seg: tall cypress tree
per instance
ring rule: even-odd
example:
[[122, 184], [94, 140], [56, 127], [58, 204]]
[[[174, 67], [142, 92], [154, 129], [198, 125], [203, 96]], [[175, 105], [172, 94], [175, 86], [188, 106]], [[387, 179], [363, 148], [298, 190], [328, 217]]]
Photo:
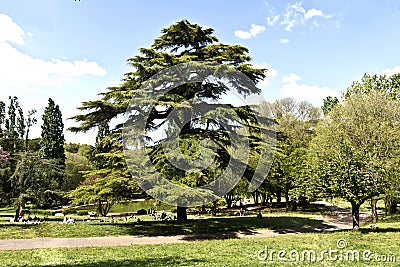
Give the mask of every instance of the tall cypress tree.
[[42, 158], [49, 159], [54, 159], [59, 160], [61, 165], [65, 165], [65, 161], [64, 142], [65, 142], [63, 130], [64, 130], [64, 125], [62, 119], [62, 115], [58, 105], [55, 104], [53, 100], [49, 97], [48, 105], [45, 109], [42, 119], [43, 121], [41, 135], [41, 144], [40, 154]]
[[5, 109], [6, 106], [4, 102], [0, 101], [0, 137], [1, 139], [4, 135], [3, 125], [5, 121], [6, 116]]

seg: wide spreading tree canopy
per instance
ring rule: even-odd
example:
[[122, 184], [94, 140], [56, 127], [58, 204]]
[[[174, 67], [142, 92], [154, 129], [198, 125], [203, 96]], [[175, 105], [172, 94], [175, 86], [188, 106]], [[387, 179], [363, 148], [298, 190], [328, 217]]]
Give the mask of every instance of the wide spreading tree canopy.
[[[227, 168], [234, 175], [237, 167], [241, 174], [249, 179], [256, 173], [261, 173], [256, 164], [248, 164], [248, 155], [254, 159], [272, 162], [272, 156], [262, 144], [268, 131], [259, 125], [268, 126], [270, 121], [261, 119], [249, 105], [234, 106], [228, 102], [221, 105], [221, 99], [232, 91], [243, 97], [262, 92], [254, 85], [265, 78], [266, 69], [256, 69], [250, 63], [251, 59], [247, 48], [239, 45], [229, 45], [220, 43], [213, 30], [182, 20], [162, 30], [161, 36], [155, 39], [150, 48], [141, 48], [138, 56], [128, 59], [128, 64], [134, 69], [125, 74], [122, 85], [108, 88], [106, 92], [101, 94], [101, 99], [82, 103], [80, 110], [84, 113], [73, 117], [81, 125], [69, 129], [73, 131], [86, 131], [105, 122], [124, 116], [123, 121], [110, 131], [110, 135], [122, 142], [130, 140], [128, 157], [131, 172], [142, 186], [160, 179], [160, 175], [172, 183], [150, 188], [147, 193], [178, 205], [178, 219], [186, 219], [185, 208], [191, 200], [198, 200], [217, 193], [207, 188], [193, 192], [190, 188], [206, 185], [225, 173]], [[234, 143], [247, 143], [247, 153], [242, 153]], [[142, 161], [143, 154], [133, 155], [144, 151], [150, 161]], [[173, 185], [181, 186], [178, 191]], [[120, 135], [124, 128], [124, 136]], [[227, 177], [223, 182], [229, 182]]]
[[399, 125], [400, 117], [399, 101], [393, 98], [389, 93], [380, 91], [372, 91], [367, 94], [363, 93], [354, 93], [341, 103], [336, 105], [318, 125], [315, 131], [315, 136], [312, 141], [309, 149], [310, 163], [312, 174], [310, 178], [310, 184], [314, 184], [316, 191], [330, 197], [339, 196], [350, 202], [352, 206], [353, 226], [357, 230], [359, 226], [359, 208], [366, 201], [384, 192], [392, 179], [392, 174], [398, 167], [400, 136], [400, 129]]

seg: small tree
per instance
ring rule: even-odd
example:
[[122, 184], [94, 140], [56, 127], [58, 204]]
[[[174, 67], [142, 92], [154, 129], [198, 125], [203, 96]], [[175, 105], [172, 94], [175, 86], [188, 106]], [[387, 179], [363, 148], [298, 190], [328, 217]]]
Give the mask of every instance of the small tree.
[[14, 204], [16, 208], [15, 220], [18, 218], [20, 209], [25, 207], [25, 204], [29, 201], [38, 206], [46, 206], [52, 204], [53, 191], [58, 189], [59, 185], [54, 178], [62, 172], [54, 160], [43, 159], [36, 153], [23, 152], [19, 155], [19, 159], [14, 172], [10, 179], [13, 188]]
[[321, 192], [326, 196], [339, 196], [349, 201], [352, 206], [353, 229], [359, 229], [359, 208], [366, 201], [384, 192], [390, 179], [387, 170], [393, 169], [399, 156], [400, 130], [398, 123], [400, 119], [400, 109], [399, 102], [391, 98], [386, 92], [372, 92], [367, 94], [354, 94], [350, 96], [341, 104], [336, 105], [318, 125], [315, 130], [316, 134], [311, 143], [309, 151], [310, 165], [312, 169], [312, 176], [310, 181], [316, 192]]
[[[400, 73], [389, 76], [385, 75], [376, 75], [365, 74], [360, 81], [356, 81], [351, 84], [343, 94], [345, 100], [355, 94], [368, 94], [372, 92], [383, 92], [388, 95], [389, 98], [400, 100]], [[385, 202], [386, 213], [392, 214], [397, 212], [397, 204], [400, 200], [400, 196], [398, 184], [397, 177], [398, 170], [395, 168], [390, 170], [394, 172], [392, 176], [393, 180], [388, 186], [383, 194], [377, 198], [371, 199], [371, 207], [373, 216], [377, 214], [376, 209], [376, 205], [378, 198], [383, 198]]]
[[134, 191], [135, 188], [132, 187], [132, 183], [131, 179], [125, 177], [121, 178], [121, 173], [113, 172], [112, 175], [108, 175], [107, 177], [102, 177], [102, 175], [93, 175], [89, 177], [76, 189], [70, 192], [69, 196], [73, 201], [73, 203], [78, 204], [84, 203], [85, 204], [96, 204], [98, 211], [102, 216], [106, 216], [114, 204], [118, 201], [130, 196]]

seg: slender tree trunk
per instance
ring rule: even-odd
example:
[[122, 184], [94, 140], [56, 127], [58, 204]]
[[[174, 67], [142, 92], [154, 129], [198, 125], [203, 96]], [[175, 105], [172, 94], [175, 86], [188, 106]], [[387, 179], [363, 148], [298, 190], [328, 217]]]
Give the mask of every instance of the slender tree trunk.
[[27, 127], [26, 135], [25, 140], [25, 152], [28, 152], [28, 148], [30, 148], [28, 146], [29, 142], [28, 144], [29, 139], [29, 135], [30, 127]]
[[353, 226], [353, 230], [359, 230], [360, 225], [359, 214], [359, 210], [361, 205], [354, 202], [351, 202], [352, 208], [352, 216]]
[[180, 221], [186, 221], [187, 219], [187, 207], [185, 207], [177, 206], [177, 220]]
[[261, 193], [261, 202], [263, 206], [267, 204], [267, 194], [265, 193]]
[[232, 206], [232, 198], [234, 198], [230, 195], [228, 195], [225, 197], [227, 204], [227, 208], [231, 208]]
[[377, 199], [371, 198], [371, 208], [372, 222], [375, 223], [377, 222], [378, 218], [377, 209], [376, 205], [378, 200]]
[[16, 222], [18, 220], [20, 212], [20, 205], [18, 205], [18, 206], [15, 213], [14, 222]]
[[257, 191], [256, 190], [253, 194], [253, 197], [255, 204], [259, 204], [259, 195]]
[[273, 200], [272, 196], [269, 196], [269, 213], [272, 213], [272, 204]]
[[286, 187], [285, 189], [285, 195], [286, 211], [287, 213], [290, 209], [290, 202], [289, 191]]

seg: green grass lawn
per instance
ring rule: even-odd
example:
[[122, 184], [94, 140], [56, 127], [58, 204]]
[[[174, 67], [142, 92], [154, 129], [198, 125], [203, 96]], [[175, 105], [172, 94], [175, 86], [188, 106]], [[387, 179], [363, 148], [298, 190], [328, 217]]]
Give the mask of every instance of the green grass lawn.
[[79, 221], [74, 224], [65, 225], [60, 223], [60, 221], [51, 221], [38, 225], [28, 225], [17, 223], [10, 223], [6, 221], [0, 221], [0, 239], [32, 238], [43, 237], [86, 237], [109, 236], [137, 235], [142, 236], [173, 235], [182, 235], [198, 233], [230, 232], [237, 231], [245, 231], [266, 228], [271, 228], [282, 229], [318, 225], [321, 223], [321, 216], [316, 213], [265, 213], [262, 219], [258, 219], [254, 216], [242, 217], [211, 217], [184, 222], [170, 221], [151, 221], [150, 216], [145, 215], [140, 217], [142, 221], [139, 225], [133, 221], [120, 221], [116, 223], [83, 222]]
[[[323, 233], [284, 235], [267, 238], [233, 239], [199, 241], [180, 244], [152, 245], [138, 245], [123, 247], [101, 247], [46, 249], [40, 249], [21, 251], [0, 251], [0, 266], [70, 266], [81, 267], [104, 266], [115, 267], [148, 266], [316, 266], [320, 267], [337, 266], [399, 266], [400, 262], [400, 254], [399, 250], [400, 244], [400, 223], [384, 223], [379, 230], [364, 229], [359, 232], [347, 231]], [[283, 250], [292, 255], [293, 261], [285, 262], [280, 261], [276, 253], [271, 258], [271, 250]], [[316, 252], [316, 260], [310, 262], [306, 256], [304, 262], [299, 255], [299, 261], [295, 261], [296, 253], [302, 254], [306, 250]], [[344, 255], [349, 252], [359, 251], [360, 255], [360, 263], [351, 257], [346, 261], [345, 255], [340, 261], [340, 252]], [[383, 260], [383, 255], [387, 256], [387, 260], [392, 260], [395, 255], [397, 262], [378, 262], [372, 255], [378, 255]], [[330, 256], [324, 253], [324, 259], [320, 261], [322, 250], [338, 250]], [[345, 240], [348, 245], [342, 249], [337, 246], [338, 240]], [[366, 259], [370, 258], [372, 261], [363, 260], [364, 251], [371, 252], [366, 254]], [[287, 253], [284, 258], [290, 259]], [[267, 247], [268, 254], [264, 254]], [[265, 255], [269, 256], [264, 260]]]

